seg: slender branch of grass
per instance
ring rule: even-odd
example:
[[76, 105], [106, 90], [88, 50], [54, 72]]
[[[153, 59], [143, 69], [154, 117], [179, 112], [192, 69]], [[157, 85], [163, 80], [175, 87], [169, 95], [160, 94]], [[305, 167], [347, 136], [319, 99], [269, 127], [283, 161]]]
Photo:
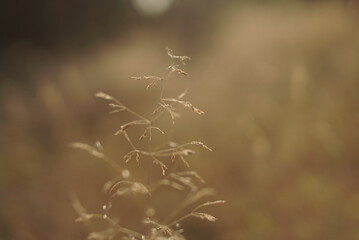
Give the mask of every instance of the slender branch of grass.
[[177, 224], [178, 223], [179, 223], [188, 218], [192, 216], [192, 212], [190, 213], [185, 215], [176, 220], [175, 220], [168, 224], [166, 226], [170, 228], [171, 227]]
[[126, 109], [127, 111], [135, 116], [136, 116], [147, 122], [149, 125], [151, 122], [151, 121], [139, 114], [131, 109], [130, 110], [127, 106]]
[[126, 139], [129, 143], [133, 149], [133, 150], [138, 151], [137, 149], [128, 135], [126, 131], [123, 131], [123, 133]]

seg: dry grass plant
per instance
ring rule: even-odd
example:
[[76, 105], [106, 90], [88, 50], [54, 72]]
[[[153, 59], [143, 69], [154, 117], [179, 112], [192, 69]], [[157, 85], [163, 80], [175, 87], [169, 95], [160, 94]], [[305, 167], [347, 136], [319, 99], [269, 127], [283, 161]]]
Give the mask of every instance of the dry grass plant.
[[[169, 114], [173, 124], [180, 115], [176, 109], [180, 105], [200, 115], [205, 113], [184, 99], [188, 91], [185, 91], [176, 98], [170, 98], [164, 97], [166, 85], [172, 74], [189, 75], [179, 67], [191, 59], [186, 56], [176, 56], [170, 48], [166, 49], [171, 62], [161, 77], [157, 76], [149, 76], [131, 77], [134, 79], [148, 82], [147, 89], [158, 86], [160, 90], [157, 105], [150, 116], [146, 117], [134, 110], [115, 98], [103, 92], [96, 93], [95, 97], [108, 101], [112, 113], [127, 112], [133, 116], [134, 120], [121, 125], [114, 135], [122, 135], [127, 141], [131, 149], [123, 158], [126, 163], [134, 159], [138, 164], [145, 159], [161, 169], [162, 177], [158, 179], [153, 179], [148, 185], [135, 180], [129, 170], [120, 166], [116, 161], [105, 153], [102, 145], [98, 142], [93, 146], [83, 143], [72, 143], [71, 147], [83, 150], [97, 158], [101, 159], [111, 166], [117, 173], [113, 179], [104, 184], [104, 190], [108, 196], [109, 202], [104, 205], [101, 212], [94, 214], [87, 211], [80, 202], [75, 193], [71, 195], [73, 206], [79, 217], [76, 221], [82, 222], [86, 225], [94, 219], [100, 219], [106, 223], [107, 228], [101, 231], [91, 232], [86, 239], [92, 240], [129, 239], [134, 240], [138, 239], [145, 240], [184, 240], [183, 229], [179, 229], [180, 223], [192, 217], [214, 222], [217, 218], [207, 213], [201, 212], [204, 207], [225, 202], [223, 200], [203, 202], [203, 199], [214, 194], [213, 189], [203, 187], [204, 180], [197, 172], [190, 170], [178, 170], [178, 165], [182, 163], [185, 168], [190, 168], [187, 158], [195, 153], [192, 146], [199, 146], [209, 151], [213, 151], [201, 141], [192, 141], [180, 144], [172, 141], [164, 142], [153, 149], [149, 143], [147, 150], [140, 149], [137, 143], [146, 139], [150, 142], [155, 134], [166, 134], [157, 124], [157, 120], [165, 114]], [[165, 186], [170, 187], [184, 194], [183, 201], [162, 219], [156, 216], [156, 210], [152, 208], [148, 209], [140, 225], [147, 225], [145, 233], [130, 229], [120, 224], [118, 218], [112, 216], [111, 210], [113, 198], [131, 198], [135, 195], [144, 195], [151, 198], [159, 188]], [[132, 136], [128, 132], [128, 128], [141, 127], [145, 129], [140, 136]], [[171, 167], [171, 171], [167, 170]]]

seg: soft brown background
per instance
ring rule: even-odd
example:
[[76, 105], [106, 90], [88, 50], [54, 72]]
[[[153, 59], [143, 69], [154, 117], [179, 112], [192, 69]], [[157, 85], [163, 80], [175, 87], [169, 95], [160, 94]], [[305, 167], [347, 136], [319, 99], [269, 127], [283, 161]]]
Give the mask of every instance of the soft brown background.
[[[123, 166], [122, 156], [130, 150], [125, 141], [112, 135], [122, 123], [129, 119], [128, 115], [108, 115], [105, 103], [92, 97], [99, 90], [108, 92], [147, 115], [154, 106], [156, 90], [146, 92], [144, 83], [132, 80], [130, 76], [160, 74], [168, 63], [164, 48], [168, 45], [178, 53], [193, 57], [186, 69], [190, 74], [189, 78], [174, 78], [168, 86], [168, 96], [175, 96], [189, 87], [188, 99], [207, 113], [200, 117], [182, 109], [183, 117], [177, 121], [174, 139], [179, 142], [198, 140], [205, 142], [214, 149], [213, 153], [202, 151], [191, 159], [191, 166], [207, 180], [207, 185], [217, 189], [217, 198], [227, 200], [226, 204], [207, 210], [221, 219], [215, 223], [206, 223], [200, 220], [190, 220], [184, 226], [187, 239], [246, 240], [304, 240], [333, 239], [350, 240], [359, 239], [359, 193], [358, 189], [359, 153], [359, 94], [359, 57], [358, 4], [353, 1], [175, 1], [171, 9], [162, 16], [148, 17], [138, 14], [130, 1], [6, 1], [1, 5], [0, 76], [0, 239], [28, 240], [43, 239], [86, 239], [87, 231], [81, 224], [73, 222], [76, 217], [69, 198], [70, 192], [76, 192], [83, 204], [92, 212], [100, 212], [106, 197], [101, 190], [102, 184], [113, 176], [114, 172], [99, 160], [68, 147], [68, 142], [79, 141], [93, 144], [99, 139], [108, 153]], [[134, 204], [115, 209], [124, 216], [122, 222], [132, 224], [143, 209]], [[148, 176], [148, 164], [142, 163], [137, 177]], [[135, 173], [137, 167], [130, 165]], [[165, 198], [162, 205], [168, 206]]]

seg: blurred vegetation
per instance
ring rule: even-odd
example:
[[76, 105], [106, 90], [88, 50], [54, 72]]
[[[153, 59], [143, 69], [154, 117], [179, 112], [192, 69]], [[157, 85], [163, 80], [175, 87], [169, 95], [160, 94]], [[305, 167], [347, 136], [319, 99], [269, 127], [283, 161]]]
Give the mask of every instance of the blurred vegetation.
[[[228, 203], [211, 210], [221, 219], [215, 224], [192, 220], [185, 227], [188, 239], [294, 239], [359, 239], [359, 209], [358, 173], [359, 111], [359, 55], [358, 4], [353, 1], [256, 1], [178, 1], [162, 16], [150, 18], [139, 15], [129, 1], [34, 1], [5, 1], [1, 7], [5, 37], [1, 39], [0, 74], [0, 235], [2, 239], [84, 239], [87, 231], [73, 221], [76, 217], [68, 195], [74, 190], [88, 209], [94, 212], [101, 208], [105, 196], [101, 191], [102, 183], [110, 179], [112, 172], [103, 162], [67, 148], [69, 142], [78, 141], [90, 143], [100, 140], [107, 151], [121, 162], [123, 156], [129, 149], [126, 142], [112, 135], [126, 119], [122, 116], [108, 115], [106, 105], [93, 99], [93, 93], [103, 90], [143, 112], [151, 108], [152, 93], [140, 82], [131, 80], [131, 76], [160, 73], [167, 62], [164, 47], [169, 46], [179, 52], [191, 56], [193, 60], [188, 66], [191, 75], [189, 79], [174, 80], [169, 90], [178, 95], [189, 85], [189, 99], [207, 113], [201, 118], [189, 115], [178, 121], [176, 129], [184, 129], [173, 136], [177, 139], [192, 140], [193, 136], [212, 147], [215, 152], [198, 154], [191, 164], [218, 191], [217, 195]], [[140, 211], [130, 208], [125, 211]], [[123, 219], [130, 223], [134, 219]]]

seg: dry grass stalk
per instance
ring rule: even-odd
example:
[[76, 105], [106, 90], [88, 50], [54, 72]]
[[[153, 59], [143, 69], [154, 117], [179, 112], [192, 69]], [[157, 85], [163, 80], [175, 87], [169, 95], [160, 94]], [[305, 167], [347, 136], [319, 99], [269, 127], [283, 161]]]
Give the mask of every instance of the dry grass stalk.
[[[123, 156], [125, 164], [133, 159], [139, 164], [140, 159], [150, 161], [161, 169], [163, 177], [146, 185], [137, 181], [131, 180], [131, 173], [111, 158], [107, 157], [101, 144], [97, 142], [95, 147], [82, 143], [72, 143], [71, 147], [83, 150], [96, 157], [104, 160], [121, 174], [104, 184], [104, 191], [109, 195], [110, 201], [103, 206], [104, 214], [89, 214], [74, 194], [72, 197], [73, 207], [79, 215], [78, 221], [87, 222], [94, 218], [102, 219], [108, 223], [108, 228], [98, 232], [92, 232], [88, 235], [88, 239], [115, 239], [146, 240], [185, 240], [182, 229], [173, 228], [178, 224], [190, 217], [216, 222], [217, 218], [209, 214], [196, 211], [203, 207], [223, 203], [225, 201], [215, 201], [198, 204], [203, 198], [214, 195], [214, 190], [200, 187], [205, 181], [196, 171], [174, 171], [167, 173], [169, 163], [176, 165], [181, 162], [189, 169], [190, 165], [186, 158], [196, 153], [190, 146], [199, 146], [209, 151], [213, 150], [200, 141], [193, 141], [182, 144], [171, 142], [161, 144], [156, 147], [145, 150], [137, 146], [137, 141], [133, 141], [133, 137], [127, 133], [128, 128], [145, 126], [145, 130], [137, 139], [141, 140], [145, 139], [152, 140], [154, 130], [162, 135], [166, 133], [160, 127], [156, 125], [156, 121], [166, 112], [170, 115], [173, 124], [180, 115], [177, 111], [176, 106], [181, 105], [200, 115], [204, 112], [183, 99], [187, 94], [187, 89], [176, 98], [164, 98], [165, 85], [172, 73], [177, 73], [184, 76], [189, 76], [186, 72], [179, 68], [180, 64], [184, 65], [190, 58], [186, 56], [176, 56], [171, 49], [166, 48], [167, 54], [170, 58], [171, 62], [162, 77], [156, 76], [148, 76], [132, 77], [136, 80], [150, 81], [146, 89], [160, 85], [161, 89], [157, 105], [151, 116], [147, 117], [129, 108], [123, 103], [110, 95], [103, 92], [96, 93], [95, 97], [108, 101], [111, 108], [111, 113], [127, 112], [136, 118], [129, 122], [122, 124], [115, 135], [123, 135], [127, 141], [131, 150]], [[140, 233], [121, 226], [111, 217], [109, 211], [112, 205], [112, 199], [116, 197], [128, 197], [139, 194], [150, 197], [161, 186], [167, 186], [179, 191], [188, 193], [181, 204], [177, 206], [162, 220], [155, 216], [155, 210], [144, 220], [144, 224], [149, 228], [147, 233]], [[181, 214], [184, 210], [193, 205], [197, 205], [189, 213]]]

